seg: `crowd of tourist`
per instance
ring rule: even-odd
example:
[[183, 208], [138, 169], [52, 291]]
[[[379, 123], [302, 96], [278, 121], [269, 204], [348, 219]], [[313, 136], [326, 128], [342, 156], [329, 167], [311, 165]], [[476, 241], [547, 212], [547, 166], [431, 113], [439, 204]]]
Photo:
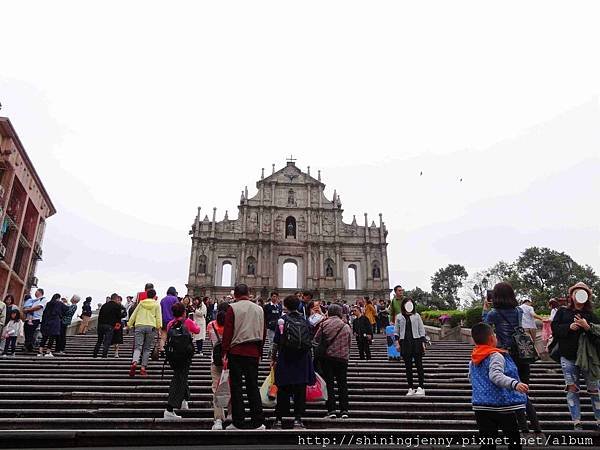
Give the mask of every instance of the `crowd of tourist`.
[[[209, 298], [179, 297], [175, 287], [169, 287], [160, 301], [153, 284], [149, 283], [135, 296], [128, 296], [125, 305], [121, 296], [113, 293], [99, 309], [96, 330], [97, 339], [91, 356], [106, 358], [112, 346], [117, 358], [124, 332], [133, 335], [134, 344], [129, 376], [148, 377], [148, 360], [165, 358], [173, 372], [163, 418], [171, 420], [181, 419], [176, 411], [189, 409], [190, 393], [188, 377], [194, 357], [204, 357], [204, 340], [209, 339], [214, 413], [213, 429], [220, 430], [229, 418], [227, 429], [247, 429], [243, 397], [248, 399], [250, 428], [264, 429], [263, 401], [259, 392], [258, 367], [265, 347], [273, 370], [274, 397], [276, 401], [274, 429], [281, 428], [293, 402], [294, 429], [303, 429], [307, 388], [316, 384], [321, 376], [327, 388], [326, 417], [346, 419], [350, 414], [347, 375], [351, 344], [354, 339], [360, 360], [370, 361], [373, 337], [392, 324], [394, 345], [404, 361], [409, 396], [425, 396], [425, 374], [422, 360], [428, 344], [425, 327], [412, 299], [405, 297], [401, 286], [396, 286], [391, 302], [361, 298], [354, 303], [323, 301], [314, 297], [311, 291], [298, 292], [281, 300], [278, 292], [271, 292], [267, 299], [255, 298], [245, 284], [236, 285], [232, 296], [216, 301]], [[481, 436], [497, 436], [500, 429], [508, 436], [542, 431], [533, 402], [528, 395], [532, 365], [538, 358], [536, 320], [546, 320], [535, 313], [528, 298], [519, 304], [510, 283], [496, 284], [484, 304], [482, 321], [471, 329], [474, 346], [469, 374], [473, 389], [473, 408]], [[569, 288], [567, 305], [561, 306], [554, 300], [550, 301], [551, 313], [543, 334], [550, 356], [562, 365], [568, 407], [575, 429], [581, 429], [580, 389], [582, 376], [600, 429], [600, 395], [597, 388], [600, 375], [600, 320], [592, 311], [592, 290], [582, 282]], [[19, 309], [12, 295], [7, 295], [0, 307], [0, 331], [2, 356], [14, 356], [19, 339], [24, 340], [23, 351], [45, 357], [65, 353], [67, 330], [77, 312], [80, 296], [74, 295], [69, 302], [57, 293], [47, 300], [43, 289], [37, 289], [32, 297], [26, 295]], [[93, 312], [89, 296], [84, 302], [80, 314], [79, 334], [87, 334]], [[228, 373], [229, 401], [224, 404], [216, 400], [224, 375]], [[417, 384], [413, 379], [413, 367], [417, 373]], [[520, 448], [516, 442], [511, 448]]]

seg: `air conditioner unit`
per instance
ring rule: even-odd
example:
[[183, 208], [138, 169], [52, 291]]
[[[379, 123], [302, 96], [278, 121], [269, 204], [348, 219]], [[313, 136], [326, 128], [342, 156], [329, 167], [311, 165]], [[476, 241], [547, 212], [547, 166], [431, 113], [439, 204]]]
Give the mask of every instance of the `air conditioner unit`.
[[2, 244], [0, 244], [0, 260], [3, 260], [5, 258], [6, 252], [6, 247]]

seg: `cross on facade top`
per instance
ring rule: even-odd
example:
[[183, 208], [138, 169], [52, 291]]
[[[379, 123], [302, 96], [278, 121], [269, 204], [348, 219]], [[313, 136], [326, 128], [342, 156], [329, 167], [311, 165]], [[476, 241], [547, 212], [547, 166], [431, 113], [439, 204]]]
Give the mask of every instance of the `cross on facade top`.
[[293, 158], [293, 157], [291, 154], [290, 157], [286, 159], [287, 162], [291, 162], [293, 163], [298, 159]]

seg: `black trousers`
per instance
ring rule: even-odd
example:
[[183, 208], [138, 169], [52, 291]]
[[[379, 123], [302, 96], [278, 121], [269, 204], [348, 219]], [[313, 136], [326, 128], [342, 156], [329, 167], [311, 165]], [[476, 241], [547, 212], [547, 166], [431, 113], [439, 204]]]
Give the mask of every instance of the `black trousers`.
[[40, 344], [40, 348], [46, 348], [44, 347], [51, 348], [54, 344], [57, 339], [58, 341], [58, 336], [56, 336], [42, 335], [42, 338]]
[[177, 365], [171, 366], [173, 370], [173, 375], [171, 379], [168, 396], [168, 404], [169, 410], [177, 409], [181, 408], [182, 401], [185, 400], [189, 401], [191, 397], [190, 393], [188, 377], [191, 364], [191, 360]]
[[491, 441], [482, 443], [480, 450], [496, 450], [496, 444], [492, 441], [499, 436], [499, 428], [503, 431], [505, 437], [509, 439], [508, 450], [521, 450], [520, 435], [515, 413], [503, 413], [488, 411], [475, 411], [475, 416], [479, 431], [479, 437]]
[[113, 327], [105, 324], [98, 325], [97, 336], [97, 341], [94, 349], [93, 356], [94, 358], [97, 357], [101, 346], [103, 347], [102, 357], [105, 358], [108, 356], [108, 351], [112, 341], [113, 333]]
[[[541, 432], [539, 421], [536, 410], [528, 396], [525, 410], [522, 409], [517, 411], [516, 415], [520, 431], [529, 432], [529, 427], [527, 421], [529, 421], [534, 432]], [[520, 380], [526, 384], [530, 384], [530, 364], [523, 363], [517, 358], [513, 357], [517, 366]]]
[[3, 354], [12, 355], [14, 355], [16, 346], [17, 336], [11, 336], [6, 338]]
[[347, 378], [347, 373], [348, 363], [344, 361], [340, 361], [327, 358], [323, 358], [321, 362], [328, 393], [328, 399], [326, 403], [328, 412], [336, 412], [336, 397], [334, 389], [337, 384], [337, 395], [339, 399], [340, 412], [348, 412], [349, 409]]
[[371, 355], [370, 342], [367, 338], [361, 337], [357, 337], [356, 339], [359, 352], [359, 356], [361, 360], [365, 359], [365, 355], [366, 355], [366, 359], [371, 359]]
[[33, 320], [30, 326], [29, 321], [25, 321], [24, 325], [25, 343], [25, 347], [27, 351], [31, 352], [33, 351], [34, 343], [36, 335], [36, 332], [40, 323], [40, 320]]
[[278, 386], [276, 407], [275, 412], [276, 419], [279, 420], [290, 415], [290, 397], [293, 397], [294, 405], [294, 417], [296, 420], [300, 420], [304, 414], [306, 405], [306, 384], [298, 384], [294, 385]]
[[413, 353], [415, 354], [402, 355], [405, 364], [406, 376], [409, 389], [414, 387], [413, 376], [413, 362], [416, 367], [419, 383], [419, 387], [424, 387], [424, 376], [423, 363], [422, 359], [423, 355], [419, 353]]
[[242, 377], [245, 381], [246, 394], [249, 404], [251, 423], [253, 429], [263, 425], [264, 421], [262, 402], [260, 396], [258, 382], [258, 359], [253, 357], [228, 354], [228, 363], [230, 383], [232, 418], [234, 426], [238, 428], [243, 428], [245, 418], [245, 414], [243, 398]]
[[61, 324], [61, 332], [59, 336], [57, 337], [56, 350], [57, 352], [61, 352], [65, 350], [66, 346], [66, 337], [67, 325], [63, 324]]

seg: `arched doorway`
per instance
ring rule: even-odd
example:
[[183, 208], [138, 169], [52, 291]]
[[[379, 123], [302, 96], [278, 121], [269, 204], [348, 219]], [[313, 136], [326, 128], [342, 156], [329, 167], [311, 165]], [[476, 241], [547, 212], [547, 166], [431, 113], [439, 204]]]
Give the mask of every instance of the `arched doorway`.
[[222, 263], [222, 267], [221, 286], [225, 286], [227, 287], [232, 286], [232, 278], [233, 266], [231, 262], [229, 261], [225, 261]]
[[350, 290], [356, 290], [357, 288], [357, 269], [356, 265], [352, 264], [348, 266], [347, 270], [348, 284], [347, 289]]
[[284, 262], [283, 267], [283, 283], [282, 288], [289, 288], [294, 289], [298, 288], [298, 266], [295, 260], [288, 259]]

